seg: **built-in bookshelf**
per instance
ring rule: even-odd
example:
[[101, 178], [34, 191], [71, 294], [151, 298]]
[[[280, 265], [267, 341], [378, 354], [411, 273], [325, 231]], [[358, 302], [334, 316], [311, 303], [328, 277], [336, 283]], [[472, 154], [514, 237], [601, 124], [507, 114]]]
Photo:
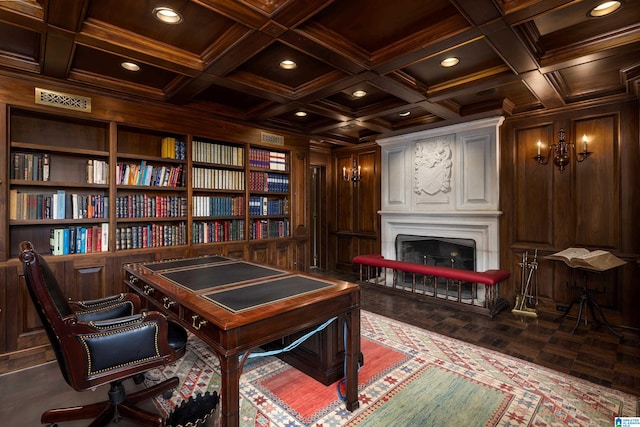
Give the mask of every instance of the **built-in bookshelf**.
[[188, 213], [187, 198], [187, 137], [155, 130], [121, 125], [117, 131], [117, 160], [114, 177], [117, 190], [115, 204], [115, 234], [114, 239], [116, 251], [135, 249], [186, 245]]
[[193, 214], [192, 239], [192, 244], [201, 244], [245, 240], [246, 182], [245, 146], [198, 137], [194, 137], [192, 143], [192, 210]]
[[16, 257], [20, 240], [31, 240], [41, 254], [59, 255], [122, 251], [148, 248], [274, 239], [290, 237], [290, 153], [283, 147], [274, 150], [239, 142], [235, 143], [173, 133], [155, 129], [84, 118], [74, 115], [47, 113], [12, 107], [10, 111], [10, 139], [8, 156], [10, 185], [7, 195], [10, 257]]
[[[9, 182], [8, 209], [10, 248], [11, 256], [17, 256], [17, 244], [23, 240], [30, 240], [38, 251], [44, 254], [60, 254], [109, 250], [108, 240], [98, 246], [93, 237], [99, 228], [101, 238], [103, 228], [108, 232], [109, 208], [109, 124], [105, 122], [66, 117], [14, 108], [10, 109]], [[91, 231], [87, 247], [87, 230]], [[80, 240], [76, 239], [78, 229], [80, 229]]]
[[268, 238], [280, 238], [290, 236], [289, 199], [289, 164], [288, 153], [282, 151], [270, 150], [254, 147], [249, 147], [249, 215], [250, 220], [248, 229], [249, 239], [256, 240]]

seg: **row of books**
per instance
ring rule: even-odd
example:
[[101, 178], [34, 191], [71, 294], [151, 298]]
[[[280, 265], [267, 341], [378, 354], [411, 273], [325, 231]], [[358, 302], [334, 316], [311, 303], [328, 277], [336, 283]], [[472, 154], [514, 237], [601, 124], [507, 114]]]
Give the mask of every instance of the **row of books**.
[[109, 169], [107, 161], [96, 159], [88, 159], [87, 162], [87, 183], [92, 184], [108, 184]]
[[192, 158], [194, 162], [202, 162], [226, 165], [239, 166], [244, 166], [244, 148], [242, 147], [228, 145], [194, 140], [192, 144]]
[[223, 190], [245, 190], [245, 178], [244, 171], [192, 167], [193, 188]]
[[116, 197], [116, 218], [134, 218], [157, 217], [161, 218], [170, 217], [187, 217], [187, 198], [184, 196], [156, 196], [145, 194], [130, 194]]
[[192, 196], [193, 216], [196, 217], [219, 216], [237, 216], [244, 215], [245, 209], [245, 200], [244, 196], [235, 196], [231, 197], [219, 196]]
[[206, 222], [201, 222], [193, 223], [192, 228], [192, 244], [198, 244], [244, 240], [244, 220], [237, 219], [239, 220], [225, 220]]
[[255, 148], [249, 148], [249, 163], [250, 167], [254, 167], [268, 169], [283, 171], [288, 170], [286, 153]]
[[167, 158], [181, 160], [186, 160], [186, 143], [173, 137], [164, 137], [161, 142], [161, 158]]
[[186, 226], [184, 222], [176, 224], [149, 224], [125, 226], [116, 228], [115, 238], [116, 250], [121, 250], [160, 247], [186, 245]]
[[109, 249], [109, 223], [103, 223], [90, 227], [80, 227], [72, 226], [64, 228], [52, 228], [50, 234], [50, 247], [52, 256], [53, 255], [82, 254], [96, 252], [107, 252]]
[[36, 153], [14, 152], [12, 154], [10, 174], [10, 179], [24, 180], [45, 181], [49, 181], [50, 177], [50, 157], [48, 153]]
[[290, 234], [290, 227], [288, 219], [276, 220], [267, 219], [269, 220], [254, 220], [250, 222], [249, 229], [250, 239], [256, 240], [268, 238], [275, 238], [288, 237]]
[[254, 191], [289, 192], [289, 177], [290, 176], [276, 173], [262, 172], [251, 171], [249, 179], [249, 190]]
[[63, 219], [77, 219], [90, 218], [101, 219], [108, 218], [109, 206], [109, 196], [100, 194], [90, 194], [68, 193], [64, 190], [58, 190], [54, 193], [45, 194], [21, 192], [12, 188], [9, 193], [9, 220]]
[[249, 213], [251, 216], [270, 215], [287, 215], [289, 207], [287, 198], [270, 199], [265, 196], [251, 196], [249, 200]]
[[166, 187], [183, 187], [185, 183], [182, 165], [172, 166], [158, 165], [160, 166], [149, 165], [144, 160], [139, 164], [119, 162], [117, 166], [117, 185], [124, 185], [151, 186]]

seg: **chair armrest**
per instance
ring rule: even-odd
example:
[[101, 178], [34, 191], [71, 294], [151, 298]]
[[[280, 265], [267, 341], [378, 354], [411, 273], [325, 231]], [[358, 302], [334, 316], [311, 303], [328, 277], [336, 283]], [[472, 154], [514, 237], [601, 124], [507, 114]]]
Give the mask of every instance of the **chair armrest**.
[[99, 299], [87, 301], [78, 301], [69, 303], [73, 311], [75, 311], [80, 321], [88, 322], [132, 315], [140, 311], [140, 297], [135, 294], [129, 294], [121, 293], [121, 294]]
[[134, 315], [93, 321], [88, 322], [89, 325], [97, 330], [102, 330], [122, 328], [129, 325], [138, 324], [142, 322], [146, 317], [142, 314], [136, 314]]

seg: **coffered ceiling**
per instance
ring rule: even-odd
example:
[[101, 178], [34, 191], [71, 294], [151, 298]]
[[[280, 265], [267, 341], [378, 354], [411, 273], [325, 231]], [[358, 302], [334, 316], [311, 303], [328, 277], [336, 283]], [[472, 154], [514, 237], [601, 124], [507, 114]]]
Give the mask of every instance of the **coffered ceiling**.
[[[587, 13], [600, 2], [591, 0], [229, 0], [0, 0], [0, 69], [44, 76], [122, 96], [143, 98], [201, 109], [213, 116], [273, 130], [295, 131], [337, 145], [355, 144], [381, 137], [455, 123], [495, 114], [511, 115], [587, 103], [639, 97], [640, 69], [640, 0], [625, 0], [621, 9], [608, 16], [594, 18]], [[171, 7], [183, 16], [179, 24], [166, 24], [156, 19], [151, 12], [159, 6]], [[121, 68], [122, 61], [136, 62], [141, 69], [135, 73]], [[439, 63], [447, 57], [459, 58], [457, 66], [446, 68]], [[278, 64], [285, 59], [296, 61], [295, 69], [282, 69]], [[362, 89], [367, 95], [357, 98], [352, 93]]]

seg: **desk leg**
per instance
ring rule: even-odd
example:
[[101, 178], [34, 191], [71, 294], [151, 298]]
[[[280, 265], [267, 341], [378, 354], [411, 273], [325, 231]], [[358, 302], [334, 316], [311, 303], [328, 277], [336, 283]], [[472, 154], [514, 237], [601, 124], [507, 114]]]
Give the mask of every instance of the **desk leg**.
[[346, 409], [352, 412], [359, 407], [358, 394], [358, 361], [360, 354], [360, 309], [350, 311], [346, 316], [348, 338], [346, 352], [346, 377], [347, 381], [346, 400]]
[[240, 368], [239, 356], [235, 353], [227, 357], [220, 355], [221, 371], [221, 427], [239, 427], [239, 382], [241, 373]]

